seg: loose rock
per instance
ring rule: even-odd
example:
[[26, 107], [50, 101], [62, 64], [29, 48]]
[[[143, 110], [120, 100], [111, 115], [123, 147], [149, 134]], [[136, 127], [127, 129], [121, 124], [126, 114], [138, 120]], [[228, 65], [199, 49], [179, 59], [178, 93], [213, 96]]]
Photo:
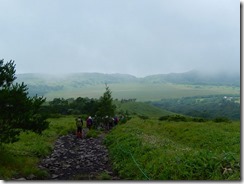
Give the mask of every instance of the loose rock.
[[61, 136], [56, 142], [52, 154], [41, 161], [38, 168], [46, 169], [50, 173], [50, 177], [46, 180], [61, 180], [82, 179], [87, 180], [92, 179], [96, 179], [96, 175], [98, 175], [104, 172], [108, 173], [111, 177], [111, 179], [119, 179], [113, 171], [109, 162], [108, 156], [108, 152], [106, 148], [102, 143], [104, 137], [105, 136], [101, 135], [97, 138], [87, 138], [83, 139], [77, 138], [75, 134], [70, 134], [65, 136]]

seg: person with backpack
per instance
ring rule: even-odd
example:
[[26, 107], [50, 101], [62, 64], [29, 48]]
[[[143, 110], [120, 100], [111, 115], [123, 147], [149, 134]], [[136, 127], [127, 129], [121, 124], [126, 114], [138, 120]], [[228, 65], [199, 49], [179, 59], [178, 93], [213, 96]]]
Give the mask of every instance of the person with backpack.
[[103, 121], [104, 127], [104, 128], [107, 132], [109, 129], [109, 116], [106, 115], [104, 118], [104, 123]]
[[119, 120], [117, 116], [115, 116], [114, 119], [114, 126], [116, 126], [118, 124]]
[[76, 119], [77, 133], [76, 131], [77, 138], [82, 138], [82, 131], [83, 121], [81, 117], [79, 117]]
[[91, 116], [89, 116], [87, 120], [87, 128], [90, 130], [92, 126], [93, 121], [92, 120]]

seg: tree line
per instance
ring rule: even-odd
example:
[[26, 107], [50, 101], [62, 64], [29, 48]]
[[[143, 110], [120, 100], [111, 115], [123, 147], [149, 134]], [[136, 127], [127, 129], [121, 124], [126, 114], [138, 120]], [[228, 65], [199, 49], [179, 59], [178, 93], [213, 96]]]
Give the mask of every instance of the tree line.
[[161, 101], [153, 102], [151, 103], [154, 105], [163, 109], [165, 109], [173, 112], [182, 114], [194, 117], [199, 117], [207, 119], [223, 118], [227, 118], [233, 120], [240, 120], [240, 102], [236, 102], [240, 100], [240, 96], [236, 95], [210, 95], [206, 96], [186, 97], [185, 97], [177, 99], [162, 99]]
[[106, 116], [114, 117], [116, 111], [116, 107], [113, 103], [113, 99], [111, 93], [112, 93], [108, 86], [106, 85], [105, 91], [103, 95], [98, 99], [85, 97], [85, 98], [81, 97], [75, 98], [77, 99], [71, 98], [67, 99], [61, 98], [55, 98], [51, 101], [44, 103], [46, 104], [41, 107], [42, 112], [48, 114], [49, 116], [62, 115], [79, 115], [83, 114], [91, 116], [95, 116], [95, 115], [103, 117]]
[[28, 92], [28, 87], [23, 82], [20, 84], [15, 82], [16, 78], [15, 73], [16, 73], [14, 61], [11, 60], [5, 64], [3, 58], [0, 62], [0, 133], [0, 145], [4, 143], [10, 143], [18, 141], [18, 137], [22, 131], [32, 131], [37, 133], [41, 133], [41, 132], [49, 127], [49, 122], [46, 120], [53, 114], [61, 114], [65, 115], [69, 114], [82, 115], [80, 114], [96, 115], [99, 117], [106, 117], [104, 116], [114, 117], [116, 109], [116, 107], [113, 103], [112, 92], [107, 84], [106, 85], [104, 94], [98, 99], [80, 98], [74, 99], [70, 99], [56, 98], [50, 102], [46, 102], [46, 98], [37, 96], [31, 97]]

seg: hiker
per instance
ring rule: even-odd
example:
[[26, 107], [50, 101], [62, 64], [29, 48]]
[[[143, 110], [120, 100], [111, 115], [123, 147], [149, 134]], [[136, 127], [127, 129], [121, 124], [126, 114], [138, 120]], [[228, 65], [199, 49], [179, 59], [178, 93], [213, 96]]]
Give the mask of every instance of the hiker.
[[93, 121], [92, 120], [91, 116], [89, 116], [86, 122], [87, 122], [87, 128], [90, 130], [92, 126]]
[[109, 130], [113, 128], [114, 126], [114, 118], [110, 117], [109, 120]]
[[109, 116], [105, 116], [104, 119], [104, 123], [103, 121], [104, 125], [104, 129], [106, 130], [109, 130]]
[[116, 126], [118, 124], [119, 120], [117, 116], [115, 116], [114, 119], [114, 126]]
[[78, 117], [76, 120], [77, 131], [76, 134], [78, 138], [82, 138], [82, 131], [83, 121], [81, 117]]
[[92, 122], [94, 129], [99, 129], [99, 122], [100, 124], [99, 120], [100, 118], [96, 116], [98, 115], [95, 115], [93, 119], [93, 122]]

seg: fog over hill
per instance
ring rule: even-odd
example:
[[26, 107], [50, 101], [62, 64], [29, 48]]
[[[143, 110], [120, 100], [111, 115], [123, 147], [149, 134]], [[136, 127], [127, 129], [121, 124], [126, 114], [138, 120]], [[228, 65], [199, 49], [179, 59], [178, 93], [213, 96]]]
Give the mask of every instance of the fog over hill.
[[101, 84], [125, 83], [138, 82], [147, 84], [148, 83], [167, 83], [186, 84], [205, 85], [203, 84], [210, 85], [221, 85], [236, 86], [240, 86], [240, 75], [238, 74], [219, 73], [215, 74], [208, 74], [200, 72], [194, 70], [189, 72], [181, 73], [159, 74], [155, 75], [151, 75], [141, 78], [136, 77], [132, 75], [115, 73], [116, 74], [92, 73], [81, 73], [59, 74], [41, 74], [33, 73], [21, 74], [17, 74], [17, 82], [24, 82], [31, 85], [49, 85], [53, 86], [58, 85], [68, 85], [73, 87], [86, 86]]
[[[52, 98], [64, 96], [74, 96], [85, 95], [91, 97], [93, 96], [98, 97], [98, 94], [102, 94], [102, 89], [104, 89], [104, 84], [113, 85], [114, 88], [112, 90], [117, 94], [123, 95], [128, 98], [132, 97], [135, 98], [139, 98], [138, 96], [145, 91], [145, 87], [152, 85], [160, 86], [160, 88], [163, 88], [163, 85], [170, 84], [197, 85], [229, 86], [232, 87], [240, 87], [240, 76], [237, 74], [233, 74], [219, 73], [215, 75], [211, 74], [206, 74], [196, 71], [188, 71], [190, 72], [152, 75], [141, 78], [136, 77], [132, 75], [115, 73], [116, 74], [92, 73], [81, 73], [59, 74], [43, 74], [37, 73], [17, 74], [17, 82], [19, 83], [24, 82], [28, 87], [28, 91], [30, 96], [38, 95], [42, 96], [46, 96], [48, 93], [48, 99]], [[155, 89], [151, 87], [148, 95], [151, 96]], [[126, 91], [130, 91], [131, 95], [127, 95]], [[91, 93], [91, 87], [93, 90], [94, 94]], [[144, 85], [144, 89], [140, 88]], [[140, 89], [136, 89], [139, 87]]]
[[183, 73], [179, 73], [161, 74], [148, 76], [143, 79], [144, 81], [156, 83], [168, 82], [172, 83], [183, 84], [191, 84], [200, 85], [198, 84], [205, 85], [221, 85], [236, 86], [240, 86], [240, 74], [232, 74], [224, 72], [215, 73], [211, 73], [201, 72], [194, 70], [191, 71]]

